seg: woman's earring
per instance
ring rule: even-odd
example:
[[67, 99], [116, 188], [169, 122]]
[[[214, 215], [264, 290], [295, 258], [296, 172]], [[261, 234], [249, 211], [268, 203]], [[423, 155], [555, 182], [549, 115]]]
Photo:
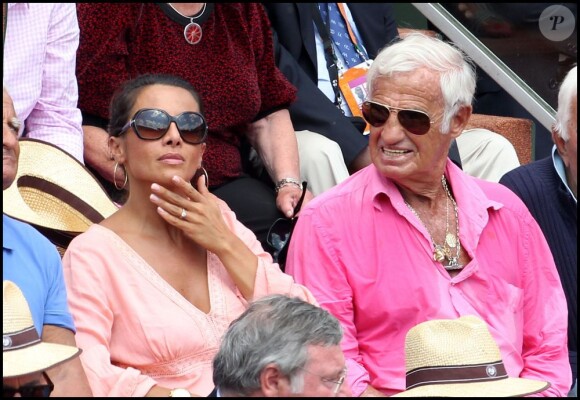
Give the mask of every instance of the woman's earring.
[[205, 180], [205, 184], [208, 189], [209, 185], [209, 179], [208, 174], [204, 167], [200, 167], [196, 172], [193, 178], [192, 177], [192, 182], [194, 186], [197, 185], [198, 180], [201, 175], [203, 175]]
[[120, 191], [121, 190], [123, 190], [126, 186], [128, 182], [128, 177], [126, 171], [123, 166], [125, 178], [122, 186], [119, 186], [117, 183], [116, 175], [118, 167], [119, 167], [119, 163], [116, 162], [114, 167], [113, 176], [113, 182], [116, 189]]
[[201, 167], [202, 170], [204, 175], [206, 188], [210, 187], [209, 186], [209, 177], [207, 172], [205, 168]]

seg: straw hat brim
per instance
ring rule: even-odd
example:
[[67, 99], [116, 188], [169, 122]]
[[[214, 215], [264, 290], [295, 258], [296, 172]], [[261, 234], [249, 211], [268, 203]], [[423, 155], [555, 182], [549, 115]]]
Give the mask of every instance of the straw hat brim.
[[3, 351], [3, 378], [14, 377], [39, 372], [52, 368], [77, 356], [81, 353], [81, 349], [71, 346], [52, 343], [41, 342], [31, 346], [16, 350], [8, 351]]
[[10, 187], [3, 191], [3, 212], [12, 218], [44, 228], [76, 234], [86, 231], [91, 224], [98, 223], [118, 210], [98, 180], [91, 174], [87, 168], [72, 156], [58, 147], [47, 142], [28, 138], [24, 138], [19, 140], [20, 150], [17, 173], [14, 181]]
[[493, 381], [467, 383], [445, 384], [436, 384], [421, 386], [393, 395], [392, 397], [503, 397], [522, 396], [540, 392], [550, 387], [550, 383], [522, 378], [515, 378], [509, 377], [504, 379]]

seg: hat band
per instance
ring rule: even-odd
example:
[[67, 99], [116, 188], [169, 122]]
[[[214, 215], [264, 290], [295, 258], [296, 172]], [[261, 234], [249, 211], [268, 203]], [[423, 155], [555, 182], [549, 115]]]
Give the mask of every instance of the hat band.
[[8, 351], [15, 350], [35, 344], [40, 342], [40, 338], [34, 326], [33, 326], [24, 330], [14, 333], [3, 334], [3, 351]]
[[406, 389], [408, 390], [415, 387], [432, 384], [469, 383], [477, 382], [492, 381], [507, 378], [508, 376], [502, 360], [496, 362], [476, 365], [444, 366], [418, 368], [408, 372], [406, 375]]
[[71, 192], [56, 184], [39, 177], [25, 175], [18, 178], [18, 187], [29, 187], [48, 194], [69, 205], [80, 213], [94, 223], [98, 223], [103, 220], [101, 214], [90, 205]]

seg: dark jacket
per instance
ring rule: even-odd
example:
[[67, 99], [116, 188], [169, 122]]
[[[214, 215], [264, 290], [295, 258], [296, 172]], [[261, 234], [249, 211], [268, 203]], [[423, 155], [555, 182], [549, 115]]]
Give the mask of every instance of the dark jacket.
[[[347, 165], [351, 163], [361, 151], [368, 146], [368, 137], [362, 135], [360, 128], [354, 125], [357, 121], [345, 116], [318, 88], [317, 61], [315, 35], [313, 20], [313, 7], [317, 3], [263, 3], [272, 24], [277, 64], [284, 74], [298, 89], [297, 101], [290, 107], [290, 114], [295, 130], [309, 130], [323, 135], [337, 142], [340, 147]], [[392, 5], [385, 3], [347, 3], [369, 57], [373, 60], [380, 50], [398, 36], [397, 26]], [[461, 165], [457, 144], [453, 140], [449, 156], [456, 164]]]
[[522, 199], [542, 230], [551, 250], [561, 281], [568, 304], [568, 346], [570, 354], [570, 360], [574, 381], [577, 376], [577, 323], [578, 319], [577, 310], [577, 272], [578, 268], [577, 251], [577, 204], [556, 172], [551, 155], [540, 160], [521, 166], [508, 172], [501, 178], [500, 183], [508, 187]]
[[[316, 85], [318, 81], [315, 35], [313, 23], [313, 7], [317, 3], [264, 3], [273, 28], [277, 33], [281, 45], [285, 47]], [[398, 37], [397, 25], [393, 8], [389, 3], [347, 3], [366, 50], [370, 58], [374, 59], [382, 47], [390, 43], [393, 39]]]

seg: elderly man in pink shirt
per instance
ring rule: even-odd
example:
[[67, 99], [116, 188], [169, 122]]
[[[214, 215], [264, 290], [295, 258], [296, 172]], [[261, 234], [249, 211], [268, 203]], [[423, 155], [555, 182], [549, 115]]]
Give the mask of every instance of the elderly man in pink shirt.
[[[472, 314], [485, 321], [498, 344], [509, 376], [548, 381], [552, 385], [539, 396], [566, 396], [571, 382], [567, 351], [567, 305], [552, 255], [540, 228], [519, 198], [501, 185], [468, 176], [448, 159], [449, 142], [461, 134], [471, 115], [475, 80], [474, 68], [462, 53], [447, 43], [421, 35], [411, 35], [381, 51], [367, 75], [369, 97], [361, 109], [371, 128], [369, 146], [373, 164], [313, 200], [301, 213], [290, 244], [286, 271], [309, 288], [320, 303], [340, 320], [345, 331], [342, 347], [347, 358], [348, 380], [354, 395], [372, 396], [391, 395], [405, 390], [404, 340], [409, 329], [421, 322], [432, 319], [450, 319]], [[477, 379], [502, 379], [498, 376], [473, 377]]]

